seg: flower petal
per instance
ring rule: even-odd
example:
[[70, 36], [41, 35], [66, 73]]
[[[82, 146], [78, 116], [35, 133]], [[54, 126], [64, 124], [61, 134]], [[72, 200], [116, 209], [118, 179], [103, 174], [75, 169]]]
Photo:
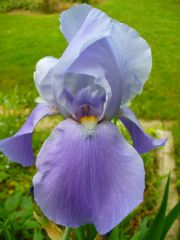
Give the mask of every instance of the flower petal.
[[86, 48], [95, 42], [110, 35], [111, 29], [111, 20], [106, 14], [101, 11], [97, 9], [92, 9], [87, 16], [81, 27], [72, 40], [69, 44], [61, 58], [60, 58], [55, 66], [50, 70], [50, 74], [52, 74], [54, 79], [53, 84], [54, 82], [54, 92], [56, 100], [57, 104], [58, 102], [58, 98], [63, 89], [64, 80], [64, 76], [67, 72], [69, 68], [72, 64]]
[[121, 83], [119, 91], [121, 91], [121, 106], [128, 102], [138, 94], [142, 91], [143, 86], [145, 82], [148, 78], [151, 70], [152, 65], [152, 61], [151, 50], [149, 46], [145, 40], [141, 37], [137, 31], [127, 25], [114, 20], [112, 23], [112, 30], [110, 38], [108, 38], [108, 43], [116, 59], [118, 65], [120, 81]]
[[34, 162], [34, 156], [32, 146], [32, 134], [35, 127], [38, 122], [44, 117], [51, 114], [49, 107], [45, 104], [39, 104], [32, 112], [25, 123], [17, 133], [11, 137], [1, 140], [0, 141], [0, 151], [2, 151], [11, 161], [19, 163], [24, 166], [31, 166]]
[[[75, 118], [81, 115], [78, 114], [76, 116], [76, 112], [77, 108], [81, 108], [80, 105], [86, 104], [91, 105], [95, 107], [97, 111], [96, 115], [100, 121], [104, 116], [104, 112], [108, 104], [111, 97], [111, 90], [106, 80], [101, 71], [95, 68], [93, 72], [89, 71], [93, 74], [91, 75], [84, 74], [73, 72], [69, 72], [64, 76], [64, 80], [63, 91], [61, 91], [58, 97], [58, 92], [56, 95], [56, 99], [59, 104], [59, 107], [61, 110], [64, 109]], [[98, 101], [101, 105], [99, 109], [97, 109], [97, 103]], [[63, 112], [60, 113], [66, 118], [67, 114]], [[96, 104], [94, 104], [95, 102], [96, 100]]]
[[88, 223], [94, 224], [98, 232], [103, 234], [109, 231], [116, 225], [139, 204], [143, 200], [144, 182], [144, 169], [142, 160], [134, 148], [130, 146], [112, 123], [106, 122], [97, 125], [96, 129], [92, 135], [85, 135], [83, 126], [72, 120], [65, 120], [59, 124], [48, 139], [43, 145], [37, 158], [37, 165], [38, 171], [33, 180], [34, 188], [35, 200], [42, 210], [45, 215], [56, 223], [67, 226], [76, 227]]
[[147, 80], [150, 73], [152, 63], [151, 54], [151, 50], [146, 42], [135, 30], [124, 24], [112, 20], [112, 25], [111, 34], [105, 38], [99, 40], [94, 43], [83, 51], [78, 58], [74, 62], [69, 69], [69, 71], [90, 74], [90, 72], [98, 66], [105, 72], [104, 75], [108, 82], [111, 88], [112, 93], [112, 97], [106, 110], [105, 114], [105, 118], [109, 120], [118, 112], [120, 106], [124, 105], [128, 102], [139, 93], [140, 93], [146, 80]]
[[[45, 57], [38, 61], [38, 62], [36, 65], [36, 69], [34, 73], [34, 79], [36, 87], [41, 97], [49, 103], [54, 104], [53, 88], [52, 86], [53, 84], [52, 75], [48, 74], [50, 70], [57, 62], [57, 58], [52, 57], [48, 56], [50, 57]], [[49, 75], [48, 76], [48, 77], [45, 76]]]
[[111, 21], [111, 20], [106, 14], [101, 11], [97, 9], [93, 8], [89, 13], [86, 18], [81, 27], [66, 49], [63, 55], [58, 61], [58, 63], [55, 69], [56, 71], [57, 69], [57, 74], [60, 73], [65, 72], [79, 55], [83, 51], [89, 46], [95, 42], [110, 35], [112, 26]]
[[79, 30], [83, 24], [87, 16], [92, 9], [93, 8], [89, 5], [85, 4], [82, 4], [74, 6], [67, 10], [62, 12], [60, 15], [60, 24], [61, 22], [60, 29], [62, 33], [63, 33], [69, 43], [71, 40]]
[[113, 118], [114, 115], [118, 112], [120, 104], [120, 99], [121, 97], [120, 92], [121, 84], [117, 63], [109, 46], [107, 42], [106, 38], [98, 41], [93, 44], [80, 54], [80, 56], [74, 62], [68, 70], [68, 71], [73, 72], [92, 75], [96, 77], [96, 78], [100, 77], [98, 81], [104, 84], [107, 93], [108, 98], [107, 99], [108, 101], [107, 106], [104, 113], [105, 114], [105, 118], [109, 120]]
[[141, 126], [134, 113], [127, 107], [124, 107], [120, 109], [120, 111], [119, 118], [127, 128], [130, 133], [132, 137], [135, 149], [141, 154], [149, 151], [152, 149], [160, 147], [165, 145], [167, 139], [166, 138], [160, 139], [156, 139], [144, 132]]

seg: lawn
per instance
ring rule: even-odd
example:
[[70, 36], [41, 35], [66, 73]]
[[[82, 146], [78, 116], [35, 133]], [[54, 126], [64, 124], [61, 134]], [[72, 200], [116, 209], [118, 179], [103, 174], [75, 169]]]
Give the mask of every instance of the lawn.
[[[174, 135], [177, 164], [180, 166], [180, 132], [179, 128], [180, 120], [180, 93], [179, 68], [178, 64], [180, 61], [179, 57], [180, 49], [179, 20], [180, 4], [175, 0], [142, 0], [138, 2], [131, 0], [108, 0], [97, 6], [114, 18], [129, 25], [137, 30], [147, 41], [152, 48], [153, 60], [153, 66], [149, 81], [147, 82], [141, 95], [136, 97], [132, 103], [132, 107], [139, 118], [150, 119], [172, 120], [176, 122], [172, 130]], [[44, 56], [51, 56], [60, 57], [66, 46], [66, 42], [59, 30], [59, 15], [55, 14], [47, 15], [38, 13], [20, 12], [16, 12], [7, 13], [0, 13], [0, 114], [0, 124], [1, 128], [0, 135], [0, 139], [10, 135], [15, 132], [22, 123], [27, 115], [25, 109], [32, 109], [35, 105], [34, 100], [38, 95], [33, 80], [33, 73], [37, 61]], [[8, 194], [14, 189], [21, 184], [21, 175], [25, 180], [25, 185], [22, 190], [28, 191], [30, 182], [29, 173], [33, 173], [34, 169], [27, 170], [22, 170], [14, 164], [7, 164], [4, 158], [0, 155], [1, 162], [0, 187], [1, 192], [0, 197], [0, 201], [4, 199], [4, 194]], [[47, 133], [38, 133], [35, 139], [34, 147], [36, 151], [40, 146], [38, 139], [42, 142]], [[4, 116], [1, 113], [13, 110], [16, 114], [18, 109], [21, 109], [20, 114]], [[2, 194], [2, 182], [7, 186], [7, 190]], [[16, 178], [17, 171], [19, 174], [17, 180], [10, 182], [11, 177]], [[144, 159], [152, 159], [152, 154]], [[152, 175], [148, 178], [152, 180]], [[6, 169], [2, 175], [3, 169]]]
[[[180, 101], [180, 96], [179, 92], [180, 86], [178, 65], [180, 48], [178, 31], [179, 25], [179, 16], [180, 4], [176, 1], [149, 1], [143, 0], [135, 5], [133, 0], [122, 1], [118, 0], [110, 0], [99, 6], [98, 6], [115, 19], [128, 24], [138, 30], [142, 36], [146, 39], [152, 48], [153, 58], [153, 66], [151, 75], [149, 80], [145, 86], [143, 93], [134, 100], [133, 107], [138, 115], [142, 118], [175, 120], [179, 117]], [[65, 40], [59, 30], [59, 18], [58, 14], [48, 15], [16, 13], [0, 14], [0, 21], [1, 25], [0, 36], [0, 76], [1, 96], [7, 95], [7, 99], [15, 90], [23, 106], [33, 107], [33, 100], [37, 95], [33, 81], [33, 72], [37, 61], [42, 57], [49, 55], [59, 57], [62, 53], [66, 46]]]

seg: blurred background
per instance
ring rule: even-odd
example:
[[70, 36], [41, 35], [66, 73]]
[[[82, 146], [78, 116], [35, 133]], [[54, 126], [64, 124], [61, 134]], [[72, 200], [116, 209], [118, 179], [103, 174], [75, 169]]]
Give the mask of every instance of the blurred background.
[[[34, 100], [38, 95], [33, 80], [33, 74], [37, 61], [44, 56], [49, 56], [60, 57], [67, 45], [65, 40], [59, 29], [59, 13], [80, 1], [52, 0], [0, 0], [0, 139], [13, 135], [25, 120], [28, 114], [35, 106]], [[180, 42], [180, 0], [112, 0], [90, 0], [88, 1], [83, 1], [101, 9], [113, 18], [125, 23], [134, 28], [144, 37], [152, 48], [153, 64], [152, 70], [149, 81], [145, 85], [144, 90], [141, 95], [136, 97], [131, 105], [138, 118], [145, 120], [160, 120], [173, 133], [174, 143], [174, 157], [176, 161], [176, 188], [180, 194], [180, 78], [179, 64]], [[11, 163], [0, 153], [0, 239], [16, 239], [20, 240], [29, 239], [39, 240], [48, 238], [34, 218], [32, 214], [32, 202], [29, 192], [32, 177], [36, 171], [33, 167], [25, 169], [17, 164]], [[122, 232], [123, 239], [129, 239], [138, 228], [145, 217], [149, 222], [157, 208], [157, 200], [159, 196], [158, 188], [161, 180], [157, 172], [157, 163], [154, 150], [152, 152], [143, 156], [147, 173], [146, 176], [146, 184], [145, 201], [133, 214], [133, 219], [127, 220], [120, 225]], [[36, 153], [54, 125], [60, 120], [55, 118], [50, 124], [46, 122], [37, 129], [33, 139], [33, 145]], [[154, 135], [154, 128], [147, 130]]]

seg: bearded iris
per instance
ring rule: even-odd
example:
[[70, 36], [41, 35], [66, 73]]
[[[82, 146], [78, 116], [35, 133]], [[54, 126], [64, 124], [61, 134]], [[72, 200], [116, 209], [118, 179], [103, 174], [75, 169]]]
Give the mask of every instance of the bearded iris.
[[[34, 164], [34, 156], [32, 148], [32, 133], [37, 123], [46, 115], [61, 114], [65, 119], [53, 131], [50, 136], [44, 143], [37, 157], [36, 166], [38, 170], [33, 179], [35, 200], [45, 215], [56, 223], [66, 226], [75, 227], [88, 223], [94, 224], [98, 232], [103, 234], [109, 231], [116, 225], [139, 204], [143, 201], [144, 183], [144, 167], [140, 154], [165, 144], [165, 139], [158, 140], [144, 132], [136, 117], [128, 106], [129, 102], [142, 91], [143, 85], [148, 78], [151, 70], [151, 50], [146, 41], [133, 29], [108, 17], [105, 13], [86, 4], [82, 4], [73, 7], [61, 14], [60, 20], [61, 24], [60, 29], [69, 43], [61, 58], [47, 57], [43, 58], [37, 63], [34, 75], [35, 84], [40, 96], [38, 104], [20, 130], [13, 136], [0, 141], [0, 150], [12, 161], [19, 163], [25, 167]], [[135, 146], [130, 145], [111, 121], [114, 116], [118, 116], [129, 131]]]

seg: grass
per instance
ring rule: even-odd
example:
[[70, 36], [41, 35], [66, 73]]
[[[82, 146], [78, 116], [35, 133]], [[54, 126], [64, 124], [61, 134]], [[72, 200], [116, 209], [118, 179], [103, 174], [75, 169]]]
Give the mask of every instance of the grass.
[[[1, 29], [0, 34], [0, 45], [4, 47], [0, 49], [0, 62], [1, 66], [0, 70], [1, 82], [1, 95], [6, 96], [8, 100], [12, 93], [18, 96], [20, 104], [21, 102], [24, 107], [28, 107], [33, 106], [33, 100], [37, 95], [33, 80], [33, 72], [37, 61], [44, 56], [51, 55], [59, 57], [65, 47], [65, 41], [62, 35], [59, 34], [58, 29], [58, 15], [43, 15], [9, 14], [0, 14]], [[3, 105], [3, 100], [1, 100], [1, 101]], [[12, 101], [14, 106], [14, 101]]]
[[[149, 80], [145, 86], [143, 93], [133, 101], [133, 108], [140, 117], [152, 119], [176, 119], [179, 117], [180, 101], [179, 91], [180, 87], [178, 63], [180, 48], [178, 35], [179, 15], [180, 4], [176, 1], [149, 1], [143, 0], [135, 5], [133, 0], [124, 1], [116, 0], [110, 0], [99, 6], [111, 16], [122, 22], [126, 23], [138, 30], [142, 36], [146, 39], [152, 48], [153, 58], [153, 66], [151, 75]], [[49, 55], [59, 57], [62, 53], [66, 46], [65, 38], [59, 32], [59, 23], [57, 14], [51, 15], [46, 15], [15, 13], [8, 14], [0, 14], [1, 29], [0, 34], [0, 45], [3, 46], [0, 50], [0, 74], [1, 78], [0, 82], [2, 94], [9, 96], [16, 85], [18, 89], [18, 95], [22, 102], [26, 98], [29, 106], [33, 106], [33, 99], [37, 94], [32, 77], [36, 62], [42, 57]]]

